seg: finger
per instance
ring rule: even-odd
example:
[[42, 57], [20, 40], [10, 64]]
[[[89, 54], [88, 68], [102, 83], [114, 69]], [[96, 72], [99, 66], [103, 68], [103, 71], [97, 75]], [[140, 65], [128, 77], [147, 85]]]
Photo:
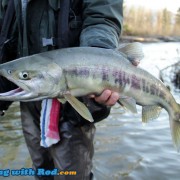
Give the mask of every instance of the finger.
[[95, 95], [93, 94], [88, 95], [89, 98], [95, 98]]
[[118, 101], [120, 97], [119, 93], [115, 92], [112, 92], [111, 96], [109, 98], [105, 104], [108, 106], [112, 106], [115, 105], [117, 101]]
[[108, 100], [111, 95], [112, 92], [109, 90], [104, 90], [101, 94], [100, 96], [95, 96], [95, 101], [96, 101], [101, 104], [105, 104], [107, 100]]
[[134, 66], [138, 66], [140, 64], [140, 60], [136, 59], [131, 62]]

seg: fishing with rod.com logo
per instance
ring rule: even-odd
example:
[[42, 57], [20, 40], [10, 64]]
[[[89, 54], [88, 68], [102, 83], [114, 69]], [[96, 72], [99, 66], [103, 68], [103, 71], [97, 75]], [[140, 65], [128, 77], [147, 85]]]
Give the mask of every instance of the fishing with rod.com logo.
[[32, 168], [23, 168], [19, 169], [0, 169], [0, 177], [18, 176], [58, 176], [65, 175], [70, 176], [74, 176], [78, 173], [75, 171], [60, 171], [57, 169], [56, 168], [52, 170], [48, 170], [43, 168], [39, 168], [36, 170], [35, 170]]

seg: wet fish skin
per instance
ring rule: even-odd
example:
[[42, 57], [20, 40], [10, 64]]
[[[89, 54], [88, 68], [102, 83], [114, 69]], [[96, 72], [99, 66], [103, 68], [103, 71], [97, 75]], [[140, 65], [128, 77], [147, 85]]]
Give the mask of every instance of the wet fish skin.
[[[166, 87], [161, 81], [142, 69], [134, 67], [129, 61], [127, 53], [114, 50], [91, 47], [80, 47], [76, 48], [70, 48], [51, 51], [22, 58], [0, 65], [0, 74], [16, 84], [21, 88], [8, 93], [0, 94], [0, 100], [19, 101], [28, 101], [41, 100], [45, 98], [52, 98], [56, 97], [60, 99], [66, 99], [82, 116], [91, 121], [92, 117], [87, 112], [86, 107], [82, 108], [83, 112], [77, 107], [82, 107], [78, 100], [74, 97], [82, 96], [94, 93], [95, 94], [100, 94], [105, 88], [120, 93], [119, 103], [134, 112], [136, 112], [135, 103], [142, 106], [142, 116], [143, 122], [147, 122], [150, 118], [155, 118], [159, 115], [161, 108], [166, 109], [170, 117], [170, 124], [173, 141], [176, 147], [179, 148], [180, 144], [180, 105], [175, 100], [168, 89]], [[127, 52], [131, 54], [131, 49]]]

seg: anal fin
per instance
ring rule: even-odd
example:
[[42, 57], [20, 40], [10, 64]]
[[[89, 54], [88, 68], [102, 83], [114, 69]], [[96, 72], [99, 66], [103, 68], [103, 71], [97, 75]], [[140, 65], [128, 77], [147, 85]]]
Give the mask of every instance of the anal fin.
[[160, 106], [155, 106], [157, 105], [150, 106], [151, 105], [147, 106], [143, 106], [142, 109], [142, 122], [145, 123], [146, 123], [150, 120], [158, 118], [159, 115], [162, 109]]

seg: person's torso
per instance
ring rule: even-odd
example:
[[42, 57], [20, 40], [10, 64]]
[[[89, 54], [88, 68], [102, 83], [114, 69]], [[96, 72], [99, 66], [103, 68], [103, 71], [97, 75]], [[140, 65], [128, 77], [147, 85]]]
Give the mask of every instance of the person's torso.
[[[26, 28], [26, 34], [24, 34], [24, 30], [18, 31], [18, 32], [22, 33], [18, 35], [22, 37], [20, 44], [18, 45], [22, 46], [18, 49], [28, 48], [28, 54], [24, 54], [21, 51], [21, 56], [33, 54], [42, 52], [58, 48], [62, 48], [64, 46], [62, 42], [62, 47], [58, 47], [58, 41], [62, 41], [67, 42], [66, 46], [79, 46], [79, 36], [81, 31], [82, 23], [82, 4], [81, 0], [73, 0], [75, 1], [70, 0], [71, 4], [70, 5], [70, 9], [64, 11], [68, 11], [68, 27], [64, 27], [63, 23], [66, 19], [61, 20], [60, 12], [62, 7], [60, 2], [60, 0], [46, 0], [31, 0], [27, 5], [26, 16], [21, 17], [26, 17], [26, 21], [23, 20], [23, 22], [26, 22], [26, 26], [23, 26], [23, 28]], [[61, 34], [61, 32], [64, 32], [65, 30], [66, 36]], [[62, 21], [59, 27], [58, 21]], [[27, 42], [23, 39], [27, 38]], [[67, 0], [63, 2], [67, 3]], [[58, 32], [60, 28], [60, 34]]]

